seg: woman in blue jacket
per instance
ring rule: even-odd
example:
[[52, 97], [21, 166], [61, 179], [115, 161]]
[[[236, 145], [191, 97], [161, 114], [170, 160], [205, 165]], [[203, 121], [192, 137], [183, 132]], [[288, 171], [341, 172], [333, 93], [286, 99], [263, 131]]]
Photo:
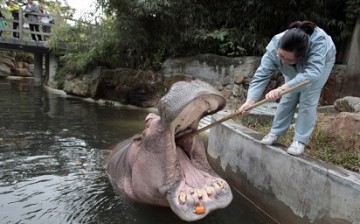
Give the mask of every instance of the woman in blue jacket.
[[316, 123], [316, 113], [322, 87], [324, 86], [329, 76], [335, 62], [336, 48], [330, 36], [312, 22], [308, 21], [297, 21], [290, 24], [288, 30], [274, 36], [266, 48], [266, 52], [261, 59], [261, 63], [254, 76], [250, 85], [246, 102], [238, 110], [245, 111], [254, 103], [259, 100], [272, 76], [275, 70], [279, 70], [284, 76], [285, 82], [282, 86], [267, 93], [265, 97], [271, 101], [275, 101], [280, 97], [280, 93], [309, 79], [309, 84], [295, 91], [282, 96], [275, 115], [270, 133], [260, 141], [264, 144], [270, 145], [276, 142], [280, 136], [285, 134], [289, 127], [294, 117], [297, 104], [299, 103], [299, 109], [295, 125], [295, 132], [291, 146], [287, 149], [287, 153], [294, 155], [298, 155], [302, 154]]

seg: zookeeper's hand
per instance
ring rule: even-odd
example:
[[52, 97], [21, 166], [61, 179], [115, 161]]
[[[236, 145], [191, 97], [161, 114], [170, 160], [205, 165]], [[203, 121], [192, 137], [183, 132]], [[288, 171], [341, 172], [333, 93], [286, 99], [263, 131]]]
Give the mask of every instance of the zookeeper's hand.
[[240, 114], [247, 114], [250, 112], [248, 111], [249, 107], [251, 107], [255, 102], [256, 101], [249, 99], [247, 99], [245, 103], [241, 106], [240, 107], [237, 111], [237, 112], [241, 112]]
[[275, 101], [281, 97], [281, 94], [282, 90], [278, 88], [279, 89], [276, 89], [272, 90], [265, 95], [265, 98], [269, 100], [270, 101]]
[[276, 89], [272, 90], [265, 95], [265, 98], [269, 100], [270, 101], [275, 101], [281, 97], [281, 93], [285, 91], [290, 88], [286, 85], [288, 84], [285, 84], [281, 86]]

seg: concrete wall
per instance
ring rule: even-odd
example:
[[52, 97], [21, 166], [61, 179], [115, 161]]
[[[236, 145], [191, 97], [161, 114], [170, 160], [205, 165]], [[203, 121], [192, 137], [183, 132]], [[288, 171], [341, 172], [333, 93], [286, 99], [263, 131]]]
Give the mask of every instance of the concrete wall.
[[358, 84], [360, 81], [360, 28], [360, 16], [357, 20], [357, 21], [356, 25], [354, 29], [349, 52], [347, 65], [346, 74], [347, 74], [345, 82], [346, 82], [346, 88], [343, 88], [343, 96], [349, 95], [353, 96], [357, 96], [360, 97], [360, 87], [359, 89]]
[[[280, 144], [276, 147], [263, 145], [258, 141], [263, 137], [251, 130], [230, 120], [211, 129], [208, 144], [208, 155], [210, 163], [221, 176], [276, 220], [282, 223], [317, 223], [321, 224], [334, 223], [360, 223], [360, 174], [348, 171], [338, 167], [323, 163], [308, 157], [306, 155], [297, 157], [288, 155]], [[213, 116], [217, 120], [228, 114], [221, 112]]]

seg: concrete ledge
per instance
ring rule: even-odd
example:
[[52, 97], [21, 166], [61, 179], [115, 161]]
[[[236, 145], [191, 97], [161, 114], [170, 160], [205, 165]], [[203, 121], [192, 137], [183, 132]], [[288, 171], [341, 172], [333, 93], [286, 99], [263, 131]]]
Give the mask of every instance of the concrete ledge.
[[[260, 143], [261, 135], [229, 119], [229, 121], [211, 128], [208, 144], [208, 158], [210, 163], [219, 174], [238, 190], [244, 194], [252, 201], [276, 220], [281, 223], [319, 223], [323, 224], [332, 223], [360, 223], [360, 174], [348, 171], [339, 167], [327, 164], [304, 155], [297, 157], [288, 155], [283, 146], [267, 146]], [[218, 120], [229, 114], [225, 112], [220, 112], [213, 116], [213, 119]]]

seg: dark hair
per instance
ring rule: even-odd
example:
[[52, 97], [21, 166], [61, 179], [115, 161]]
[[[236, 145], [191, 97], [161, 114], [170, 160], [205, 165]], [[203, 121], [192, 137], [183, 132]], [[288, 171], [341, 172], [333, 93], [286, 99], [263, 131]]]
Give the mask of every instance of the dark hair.
[[297, 21], [290, 24], [288, 29], [285, 33], [281, 38], [279, 42], [279, 48], [280, 48], [286, 51], [292, 52], [298, 57], [305, 55], [309, 44], [309, 35], [311, 35], [316, 27], [316, 24], [312, 22], [308, 21]]

